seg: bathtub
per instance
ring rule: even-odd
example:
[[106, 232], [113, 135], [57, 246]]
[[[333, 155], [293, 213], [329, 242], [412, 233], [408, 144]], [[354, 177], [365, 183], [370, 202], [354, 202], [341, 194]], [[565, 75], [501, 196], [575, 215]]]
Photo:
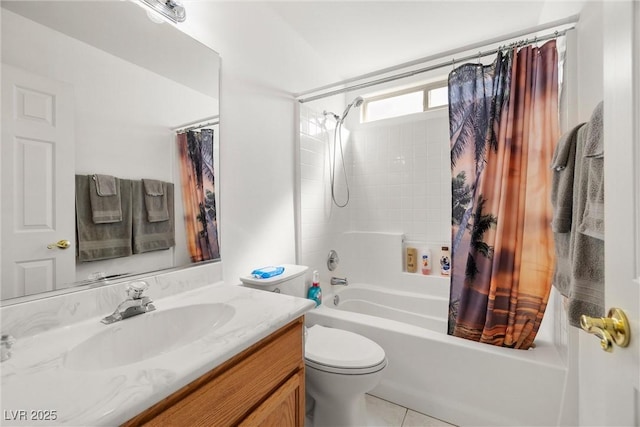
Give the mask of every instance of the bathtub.
[[526, 426], [558, 425], [561, 415], [567, 372], [566, 366], [552, 343], [536, 340], [536, 348], [527, 351], [496, 347], [446, 335], [448, 298], [430, 294], [417, 288], [408, 291], [367, 284], [352, 284], [345, 287], [328, 286], [321, 306], [305, 315], [308, 326], [316, 324], [353, 331], [374, 340], [384, 348], [389, 362], [381, 382], [370, 394], [457, 425]]

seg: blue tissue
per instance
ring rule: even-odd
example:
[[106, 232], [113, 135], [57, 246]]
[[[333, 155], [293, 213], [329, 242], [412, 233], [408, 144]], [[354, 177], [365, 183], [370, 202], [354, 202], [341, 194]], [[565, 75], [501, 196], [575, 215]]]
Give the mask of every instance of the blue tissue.
[[253, 270], [251, 273], [252, 276], [256, 278], [265, 279], [276, 276], [280, 275], [285, 271], [284, 267], [277, 267], [269, 266]]

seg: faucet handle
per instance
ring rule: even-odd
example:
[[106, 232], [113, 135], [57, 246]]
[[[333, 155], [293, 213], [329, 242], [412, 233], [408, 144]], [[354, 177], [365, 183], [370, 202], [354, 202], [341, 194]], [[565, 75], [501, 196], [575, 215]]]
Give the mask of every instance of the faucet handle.
[[16, 341], [14, 337], [10, 335], [1, 335], [0, 342], [1, 351], [0, 360], [2, 362], [9, 359], [11, 356], [11, 348]]
[[138, 299], [142, 297], [143, 292], [149, 288], [148, 282], [143, 281], [136, 281], [129, 284], [126, 289], [127, 296], [133, 299]]

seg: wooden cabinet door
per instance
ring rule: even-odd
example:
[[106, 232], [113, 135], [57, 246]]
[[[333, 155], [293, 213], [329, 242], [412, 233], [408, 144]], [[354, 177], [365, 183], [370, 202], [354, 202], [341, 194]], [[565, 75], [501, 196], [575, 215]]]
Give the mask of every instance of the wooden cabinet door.
[[304, 425], [304, 370], [300, 370], [294, 375], [246, 418], [240, 424], [241, 427], [299, 427]]

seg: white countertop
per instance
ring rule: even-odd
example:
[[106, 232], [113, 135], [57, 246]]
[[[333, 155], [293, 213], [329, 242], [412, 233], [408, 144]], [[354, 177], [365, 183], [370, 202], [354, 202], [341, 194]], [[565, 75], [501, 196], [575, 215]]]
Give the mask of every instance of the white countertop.
[[[65, 366], [67, 352], [91, 336], [111, 326], [100, 323], [105, 313], [85, 321], [17, 340], [12, 350], [12, 357], [1, 364], [1, 425], [39, 426], [44, 425], [89, 426], [118, 425], [128, 420], [303, 314], [314, 307], [313, 301], [273, 293], [218, 283], [154, 301], [157, 311], [186, 305], [209, 303], [225, 303], [235, 308], [235, 314], [229, 322], [209, 332], [200, 339], [175, 350], [129, 365], [99, 370], [75, 370]], [[144, 345], [145, 337], [141, 336], [135, 345]], [[120, 322], [132, 321], [134, 317]]]

